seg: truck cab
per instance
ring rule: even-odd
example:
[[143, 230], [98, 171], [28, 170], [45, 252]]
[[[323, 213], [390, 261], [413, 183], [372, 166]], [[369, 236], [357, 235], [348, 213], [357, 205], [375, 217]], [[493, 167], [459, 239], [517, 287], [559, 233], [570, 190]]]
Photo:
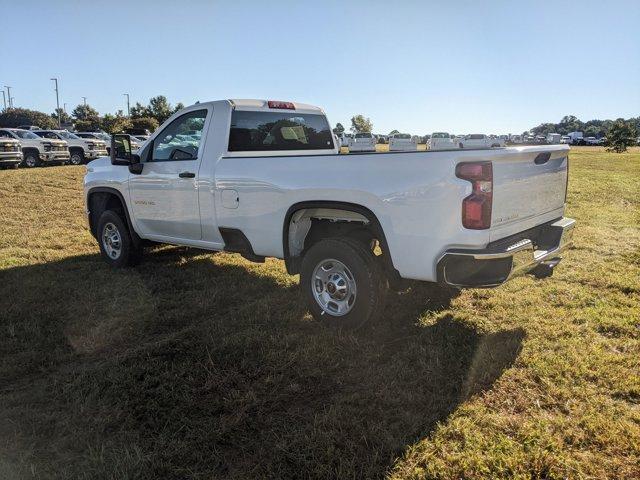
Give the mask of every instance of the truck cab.
[[68, 162], [70, 157], [67, 142], [58, 138], [50, 139], [44, 139], [37, 135], [32, 131], [28, 130], [9, 128], [2, 128], [0, 131], [0, 138], [6, 138], [16, 140], [19, 142], [23, 156], [23, 165], [29, 168], [45, 165], [58, 164], [64, 164]]
[[66, 130], [34, 130], [33, 132], [40, 137], [55, 140], [61, 140], [67, 142], [70, 156], [69, 161], [72, 165], [80, 165], [91, 160], [108, 155], [105, 141], [96, 139], [80, 137]]

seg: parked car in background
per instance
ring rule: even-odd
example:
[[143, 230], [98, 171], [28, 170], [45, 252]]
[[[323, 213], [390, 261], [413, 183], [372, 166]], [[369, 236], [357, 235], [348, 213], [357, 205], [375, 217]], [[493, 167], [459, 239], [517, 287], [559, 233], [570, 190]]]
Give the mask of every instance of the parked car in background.
[[490, 146], [499, 147], [503, 147], [505, 146], [505, 142], [503, 138], [497, 135], [489, 135], [490, 142]]
[[69, 162], [73, 165], [79, 165], [103, 156], [107, 156], [106, 142], [92, 138], [82, 138], [65, 130], [37, 130], [33, 132], [42, 138], [65, 140], [68, 144], [70, 157]]
[[459, 141], [458, 148], [482, 148], [499, 147], [500, 145], [498, 139], [493, 139], [488, 136], [484, 134], [470, 134], [463, 137], [463, 139]]
[[41, 128], [41, 127], [34, 125], [24, 125], [16, 127], [17, 129], [26, 130], [40, 130]]
[[559, 144], [561, 143], [562, 135], [557, 133], [548, 133], [546, 137], [546, 143], [549, 144]]
[[427, 150], [446, 150], [451, 149], [458, 148], [450, 134], [445, 132], [433, 132], [427, 142]]
[[516, 135], [510, 135], [509, 138], [509, 142], [513, 144], [522, 144], [523, 142], [523, 136], [521, 135]]
[[591, 146], [597, 146], [602, 144], [603, 142], [599, 139], [595, 137], [591, 136], [584, 138], [584, 140], [585, 144]]
[[32, 131], [20, 129], [6, 128], [0, 130], [0, 138], [8, 138], [17, 140], [20, 144], [23, 155], [23, 165], [30, 168], [44, 165], [55, 164], [66, 164], [70, 159], [70, 155], [67, 142], [58, 138], [52, 139], [44, 139], [37, 135]]
[[[458, 288], [494, 287], [535, 268], [538, 276], [550, 276], [560, 259], [562, 251], [571, 245], [575, 220], [564, 217], [569, 147], [552, 146], [475, 150], [430, 151], [360, 154], [349, 161], [337, 153], [329, 123], [321, 109], [305, 104], [256, 100], [225, 100], [195, 104], [174, 113], [157, 131], [138, 154], [131, 154], [128, 135], [115, 135], [111, 158], [100, 158], [88, 164], [84, 181], [84, 197], [89, 227], [106, 262], [115, 268], [133, 265], [139, 260], [144, 240], [240, 254], [251, 261], [262, 262], [268, 257], [283, 258], [288, 274], [300, 274], [300, 289], [314, 318], [329, 325], [353, 329], [384, 312], [384, 299], [389, 283], [397, 284], [402, 279], [436, 282]], [[195, 143], [178, 133], [193, 129], [202, 135]]]
[[565, 135], [561, 137], [561, 139], [560, 143], [563, 144], [571, 144], [571, 137], [567, 136], [569, 135]]
[[398, 133], [390, 136], [389, 139], [389, 151], [413, 151], [417, 150], [417, 140], [409, 134]]
[[353, 138], [349, 139], [348, 148], [349, 146], [349, 152], [376, 152], [376, 145], [377, 141], [372, 133], [356, 133]]
[[0, 138], [0, 168], [17, 168], [23, 162], [23, 156], [20, 144], [15, 138]]

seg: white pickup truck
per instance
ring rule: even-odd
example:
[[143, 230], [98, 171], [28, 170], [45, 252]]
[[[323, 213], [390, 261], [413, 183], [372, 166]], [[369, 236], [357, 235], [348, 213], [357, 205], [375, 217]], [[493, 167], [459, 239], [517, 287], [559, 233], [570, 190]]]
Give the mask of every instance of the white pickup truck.
[[567, 145], [474, 150], [426, 151], [338, 155], [328, 120], [320, 108], [298, 103], [255, 100], [225, 100], [192, 105], [174, 114], [153, 135], [137, 154], [132, 152], [128, 135], [114, 135], [110, 158], [101, 158], [88, 164], [84, 184], [88, 224], [105, 260], [116, 268], [136, 264], [147, 241], [240, 253], [247, 259], [260, 262], [266, 257], [283, 258], [289, 274], [300, 274], [301, 289], [315, 318], [332, 325], [355, 327], [381, 313], [386, 287], [404, 278], [458, 287], [496, 287], [514, 276], [533, 270], [540, 276], [550, 275], [558, 261], [560, 252], [570, 245], [575, 221], [564, 217], [568, 174], [568, 149]]
[[459, 148], [481, 148], [500, 147], [502, 143], [497, 139], [484, 134], [470, 134], [464, 136], [459, 142]]
[[375, 137], [372, 133], [356, 133], [353, 137], [349, 139], [348, 144], [349, 152], [375, 152], [376, 150], [377, 139]]
[[0, 137], [0, 169], [5, 168], [17, 168], [23, 162], [23, 156], [19, 142], [14, 139]]
[[454, 140], [449, 133], [443, 132], [435, 132], [434, 131], [427, 142], [427, 150], [446, 150], [451, 149], [458, 148], [458, 145], [454, 143]]
[[44, 139], [29, 130], [13, 128], [2, 128], [0, 131], [0, 138], [8, 138], [17, 140], [20, 144], [23, 155], [23, 165], [29, 168], [45, 165], [60, 164], [66, 164], [70, 158], [68, 146], [67, 142], [59, 139]]
[[69, 162], [73, 165], [79, 165], [97, 158], [108, 155], [106, 146], [106, 142], [97, 139], [89, 138], [82, 138], [72, 133], [65, 130], [35, 130], [34, 133], [43, 138], [65, 140], [68, 144], [68, 148], [70, 156]]
[[389, 151], [413, 151], [417, 150], [417, 141], [409, 134], [403, 134], [400, 133], [389, 136]]

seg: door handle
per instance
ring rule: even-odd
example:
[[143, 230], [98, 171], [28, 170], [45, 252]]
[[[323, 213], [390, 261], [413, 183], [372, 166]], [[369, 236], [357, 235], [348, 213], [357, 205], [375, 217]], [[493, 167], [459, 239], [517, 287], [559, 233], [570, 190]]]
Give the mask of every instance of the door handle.
[[181, 178], [195, 178], [195, 173], [189, 172], [182, 172], [177, 175]]

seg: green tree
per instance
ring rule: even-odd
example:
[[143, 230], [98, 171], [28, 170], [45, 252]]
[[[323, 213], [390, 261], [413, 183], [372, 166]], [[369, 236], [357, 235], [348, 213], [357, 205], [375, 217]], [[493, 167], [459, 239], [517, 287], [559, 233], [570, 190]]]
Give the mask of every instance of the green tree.
[[47, 114], [42, 112], [20, 108], [10, 108], [12, 109], [7, 109], [0, 114], [0, 127], [14, 128], [23, 125], [36, 125], [42, 128], [47, 129], [57, 128], [57, 120], [55, 121]]
[[60, 114], [60, 121], [62, 125], [71, 123], [71, 116], [67, 113], [61, 108], [57, 108], [51, 115], [52, 120], [53, 119], [57, 127], [58, 118], [58, 114]]
[[622, 153], [626, 151], [628, 147], [634, 145], [636, 142], [638, 133], [633, 122], [619, 118], [612, 125], [607, 134], [607, 142], [608, 146], [607, 151], [619, 153]]
[[363, 115], [359, 114], [352, 117], [351, 120], [351, 131], [355, 133], [371, 133], [373, 126], [372, 122], [369, 118], [365, 118]]
[[389, 136], [401, 133], [399, 131], [394, 129], [395, 130], [392, 130], [389, 134]]
[[98, 121], [99, 117], [99, 113], [93, 108], [89, 105], [79, 104], [72, 112], [73, 117], [78, 120], [89, 121]]
[[101, 121], [101, 129], [105, 131], [110, 134], [121, 133], [127, 128], [132, 127], [132, 120], [125, 116], [121, 110], [114, 115], [110, 114], [104, 115]]
[[150, 130], [148, 131], [152, 132], [157, 129], [159, 125], [158, 120], [152, 117], [142, 117], [138, 118], [131, 118], [131, 128]]
[[337, 123], [335, 128], [333, 129], [333, 133], [335, 133], [337, 135], [341, 135], [345, 130], [344, 126], [340, 123]]
[[138, 102], [137, 101], [135, 105], [134, 106], [130, 108], [130, 116], [132, 119], [139, 118], [147, 117], [151, 116], [149, 109], [145, 106]]
[[149, 102], [149, 109], [150, 115], [157, 120], [160, 125], [175, 112], [165, 96], [160, 95], [155, 97], [151, 98]]

